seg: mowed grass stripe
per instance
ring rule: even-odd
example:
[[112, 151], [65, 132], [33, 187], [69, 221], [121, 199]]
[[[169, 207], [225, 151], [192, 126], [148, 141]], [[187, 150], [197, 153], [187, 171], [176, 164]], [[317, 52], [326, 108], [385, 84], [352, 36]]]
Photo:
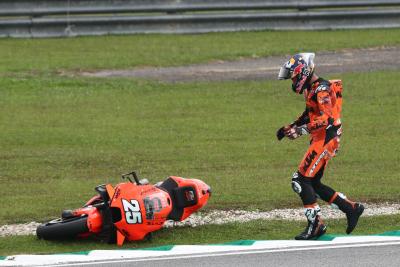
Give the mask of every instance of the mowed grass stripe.
[[260, 57], [274, 55], [292, 54], [301, 51], [333, 51], [345, 48], [361, 48], [385, 46], [398, 46], [400, 42], [400, 29], [370, 29], [365, 30], [311, 31], [271, 31], [220, 33], [173, 35], [159, 35], [155, 34], [145, 35], [110, 36], [92, 37], [40, 39], [0, 39], [0, 72], [30, 72], [34, 73], [51, 71], [101, 69], [119, 69], [143, 66], [174, 66], [206, 62], [214, 60], [231, 60], [246, 57]]

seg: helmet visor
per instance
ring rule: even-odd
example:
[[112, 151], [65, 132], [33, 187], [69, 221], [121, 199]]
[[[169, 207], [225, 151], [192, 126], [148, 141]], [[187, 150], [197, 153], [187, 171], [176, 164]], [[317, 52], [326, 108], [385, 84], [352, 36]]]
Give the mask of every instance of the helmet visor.
[[278, 75], [278, 79], [281, 80], [292, 78], [291, 77], [290, 69], [283, 66], [284, 67], [281, 67]]

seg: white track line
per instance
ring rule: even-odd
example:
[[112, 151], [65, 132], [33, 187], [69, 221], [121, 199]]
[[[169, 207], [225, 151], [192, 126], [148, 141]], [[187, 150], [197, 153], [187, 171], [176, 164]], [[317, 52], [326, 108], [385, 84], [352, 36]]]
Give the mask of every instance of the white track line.
[[387, 242], [371, 242], [367, 243], [345, 244], [337, 244], [323, 245], [300, 247], [289, 248], [267, 249], [250, 249], [243, 251], [230, 251], [215, 253], [206, 253], [190, 255], [191, 254], [183, 255], [166, 256], [156, 257], [151, 257], [136, 259], [113, 260], [103, 261], [83, 262], [79, 263], [63, 264], [51, 265], [60, 267], [65, 266], [86, 266], [99, 264], [116, 263], [141, 262], [153, 261], [174, 260], [195, 258], [212, 257], [216, 257], [234, 255], [260, 254], [267, 253], [277, 253], [295, 251], [335, 249], [345, 248], [362, 247], [388, 246], [393, 245], [400, 245], [400, 241], [391, 241]]

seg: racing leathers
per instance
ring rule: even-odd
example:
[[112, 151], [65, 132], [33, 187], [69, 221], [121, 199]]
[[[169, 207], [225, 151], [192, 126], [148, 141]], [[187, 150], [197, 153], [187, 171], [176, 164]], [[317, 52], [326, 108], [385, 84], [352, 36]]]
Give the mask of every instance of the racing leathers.
[[320, 169], [324, 167], [330, 158], [334, 157], [339, 147], [340, 138], [342, 129], [340, 116], [341, 112], [342, 96], [342, 84], [340, 80], [332, 81], [327, 81], [320, 78], [312, 84], [310, 89], [304, 91], [304, 95], [306, 102], [306, 109], [296, 121], [289, 126], [292, 128], [301, 129], [300, 135], [310, 133], [311, 137], [310, 147], [299, 165], [299, 173], [304, 176], [309, 177], [313, 177]]
[[332, 188], [321, 183], [321, 179], [325, 168], [329, 160], [335, 156], [339, 148], [340, 139], [342, 132], [341, 120], [342, 94], [342, 82], [338, 80], [329, 81], [319, 78], [304, 91], [304, 95], [306, 103], [306, 108], [300, 117], [291, 124], [283, 128], [284, 135], [290, 139], [295, 139], [304, 134], [310, 134], [310, 145], [302, 160], [292, 178], [292, 187], [294, 191], [300, 195], [305, 209], [305, 214], [308, 220], [308, 225], [303, 233], [297, 236], [296, 239], [310, 239], [315, 238], [325, 233], [326, 228], [320, 216], [320, 208], [317, 203], [317, 197], [318, 197], [346, 213], [348, 221], [348, 226], [346, 231], [348, 234], [354, 229], [361, 214], [364, 208], [361, 204], [350, 201], [341, 193], [334, 190]]

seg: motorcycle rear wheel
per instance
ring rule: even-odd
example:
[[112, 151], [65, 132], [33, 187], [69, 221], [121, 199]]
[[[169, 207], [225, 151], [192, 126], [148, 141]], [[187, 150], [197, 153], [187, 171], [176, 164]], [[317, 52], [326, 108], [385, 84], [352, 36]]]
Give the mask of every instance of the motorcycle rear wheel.
[[46, 223], [42, 224], [37, 227], [36, 234], [39, 239], [52, 240], [62, 240], [76, 238], [80, 234], [87, 233], [89, 230], [87, 225], [87, 221], [88, 217], [86, 216], [82, 216], [80, 217], [76, 217], [65, 219], [59, 218]]

